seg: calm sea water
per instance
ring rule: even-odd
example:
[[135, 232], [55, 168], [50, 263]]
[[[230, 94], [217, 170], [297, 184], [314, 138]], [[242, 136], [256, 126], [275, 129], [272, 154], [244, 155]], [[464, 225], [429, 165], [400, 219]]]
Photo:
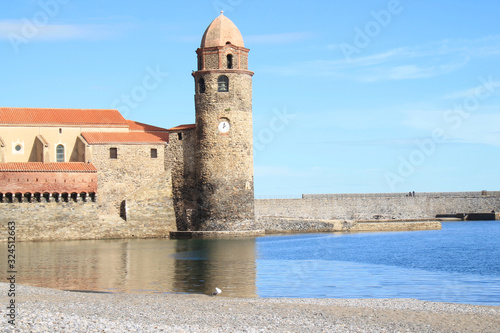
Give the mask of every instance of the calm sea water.
[[[344, 298], [415, 298], [425, 300], [490, 305], [500, 305], [500, 222], [443, 222], [443, 230], [433, 231], [338, 234], [326, 233], [270, 236], [242, 239], [173, 240], [114, 240], [17, 243], [18, 283], [70, 290], [82, 290], [147, 293], [152, 292], [209, 293], [216, 287], [222, 288], [224, 296], [267, 297]], [[6, 260], [1, 260], [0, 270], [6, 272]]]

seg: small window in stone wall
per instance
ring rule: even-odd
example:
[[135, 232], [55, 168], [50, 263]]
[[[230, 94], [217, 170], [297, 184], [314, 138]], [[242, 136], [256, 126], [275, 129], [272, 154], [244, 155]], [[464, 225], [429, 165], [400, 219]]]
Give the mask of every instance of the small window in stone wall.
[[152, 148], [151, 151], [151, 158], [157, 158], [157, 149]]
[[218, 92], [228, 92], [229, 90], [229, 80], [227, 76], [223, 75], [220, 75], [218, 79]]
[[200, 78], [198, 82], [199, 93], [205, 93], [206, 91], [205, 81], [204, 78]]
[[182, 133], [178, 133], [178, 140], [182, 140]]
[[117, 159], [117, 148], [110, 148], [110, 158], [113, 159]]
[[227, 57], [227, 68], [229, 69], [233, 69], [233, 56], [232, 54], [228, 54]]

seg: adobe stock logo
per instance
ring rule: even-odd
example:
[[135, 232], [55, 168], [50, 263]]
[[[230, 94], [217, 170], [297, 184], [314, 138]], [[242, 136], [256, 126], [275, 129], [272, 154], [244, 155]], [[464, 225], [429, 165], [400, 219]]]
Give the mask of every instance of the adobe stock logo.
[[8, 38], [15, 53], [19, 53], [21, 44], [26, 44], [31, 40], [39, 35], [41, 30], [49, 24], [49, 21], [58, 15], [61, 9], [61, 5], [65, 5], [72, 1], [70, 0], [51, 0], [41, 1], [43, 0], [37, 2], [41, 9], [32, 15], [31, 19], [22, 18], [22, 25], [20, 26], [18, 31], [14, 32], [13, 31], [8, 34]]
[[402, 156], [398, 157], [399, 163], [397, 168], [397, 172], [386, 172], [384, 175], [386, 182], [394, 193], [397, 184], [405, 183], [403, 182], [416, 173], [418, 167], [423, 165], [436, 151], [439, 144], [452, 137], [453, 133], [459, 130], [465, 119], [467, 119], [479, 109], [481, 102], [490, 98], [500, 87], [500, 82], [494, 81], [491, 74], [486, 80], [483, 76], [478, 78], [480, 84], [473, 89], [471, 94], [463, 99], [460, 103], [455, 104], [452, 109], [449, 109], [442, 113], [442, 118], [447, 126], [439, 127], [434, 128], [430, 137], [423, 140], [415, 141], [416, 148], [406, 157]]
[[144, 75], [141, 81], [141, 84], [139, 84], [130, 89], [129, 93], [122, 93], [119, 99], [114, 100], [112, 104], [112, 109], [119, 109], [122, 114], [126, 117], [130, 114], [131, 110], [137, 108], [141, 102], [143, 102], [153, 90], [157, 89], [169, 74], [166, 72], [162, 72], [158, 64], [155, 69], [154, 69], [149, 66], [146, 67], [147, 74]]
[[268, 126], [261, 128], [255, 136], [254, 143], [254, 152], [261, 151], [265, 149], [276, 137], [280, 133], [286, 129], [292, 122], [296, 118], [295, 114], [288, 113], [287, 108], [285, 107], [281, 110], [276, 108], [272, 109], [273, 115], [269, 121]]

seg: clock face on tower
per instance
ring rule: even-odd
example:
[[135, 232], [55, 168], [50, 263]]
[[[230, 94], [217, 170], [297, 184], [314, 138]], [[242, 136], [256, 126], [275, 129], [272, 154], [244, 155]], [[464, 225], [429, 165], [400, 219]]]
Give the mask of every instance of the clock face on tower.
[[221, 120], [218, 126], [218, 130], [222, 133], [227, 133], [229, 131], [230, 127], [229, 122], [226, 120]]

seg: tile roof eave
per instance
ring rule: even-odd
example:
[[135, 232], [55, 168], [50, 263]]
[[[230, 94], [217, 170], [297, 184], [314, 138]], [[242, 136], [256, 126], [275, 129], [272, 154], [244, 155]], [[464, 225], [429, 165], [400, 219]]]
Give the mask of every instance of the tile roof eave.
[[7, 163], [0, 163], [0, 172], [18, 172], [22, 173], [31, 172], [41, 172], [74, 173], [96, 173], [97, 169], [92, 163], [78, 162], [54, 162], [50, 163], [36, 162], [9, 162]]
[[17, 127], [21, 126], [26, 127], [82, 127], [105, 128], [128, 128], [128, 125], [120, 124], [108, 124], [86, 123], [35, 123], [37, 124], [29, 123], [1, 123], [0, 121], [0, 126], [11, 127]]
[[168, 145], [168, 142], [155, 141], [153, 142], [143, 142], [145, 141], [139, 142], [122, 142], [118, 141], [114, 142], [90, 142], [86, 141], [88, 145]]
[[168, 144], [169, 133], [134, 132], [124, 133], [113, 133], [109, 132], [105, 133], [95, 132], [82, 132], [81, 136], [82, 135], [85, 139], [88, 144], [115, 145], [123, 145], [127, 144], [132, 145], [144, 145], [148, 144], [159, 145], [164, 145]]
[[129, 126], [130, 133], [131, 132], [156, 132], [154, 133], [161, 132], [167, 132], [168, 130], [164, 128], [139, 122], [131, 120], [126, 120]]
[[169, 128], [168, 131], [170, 132], [174, 132], [186, 130], [194, 129], [196, 128], [196, 124], [186, 124], [184, 125], [179, 125], [175, 127]]

